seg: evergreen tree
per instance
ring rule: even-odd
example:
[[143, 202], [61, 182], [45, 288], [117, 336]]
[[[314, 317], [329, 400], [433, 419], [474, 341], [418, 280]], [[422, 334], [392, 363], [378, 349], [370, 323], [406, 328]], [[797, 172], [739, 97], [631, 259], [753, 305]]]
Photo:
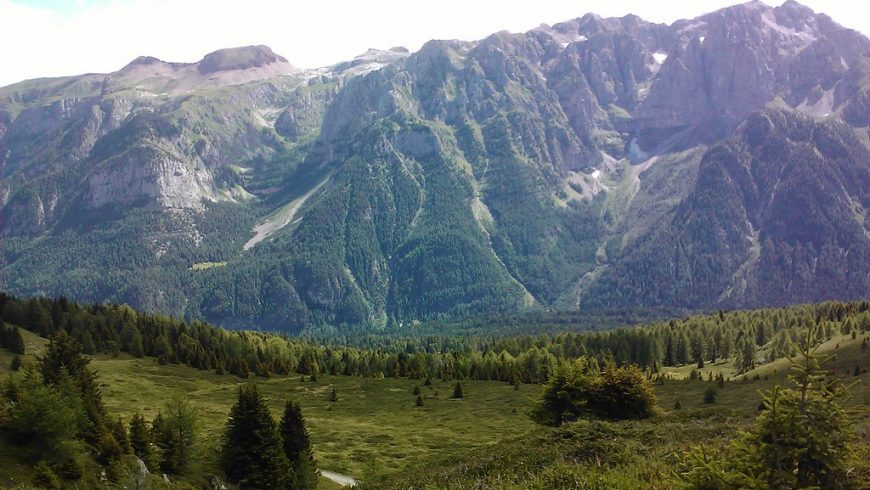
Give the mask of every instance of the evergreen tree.
[[337, 392], [335, 388], [333, 387], [330, 394], [329, 401], [332, 402], [338, 402], [339, 398], [337, 394]]
[[716, 402], [718, 391], [716, 386], [712, 384], [707, 386], [704, 392], [703, 402], [706, 404], [712, 404]]
[[460, 399], [464, 397], [463, 388], [462, 390], [461, 383], [457, 382], [454, 388], [452, 398], [456, 399]]
[[288, 484], [290, 476], [290, 467], [284, 452], [275, 422], [270, 413], [266, 401], [259, 392], [255, 384], [240, 387], [237, 400], [230, 412], [223, 438], [221, 465], [229, 481], [238, 484], [240, 488], [261, 489], [284, 489]]
[[161, 452], [160, 467], [165, 472], [175, 474], [183, 474], [188, 468], [196, 440], [197, 418], [197, 413], [186, 398], [175, 397], [166, 404], [164, 412], [159, 412], [152, 425], [152, 431], [155, 441]]
[[804, 344], [799, 350], [801, 361], [792, 360], [791, 388], [776, 386], [764, 395], [760, 412], [750, 430], [740, 435], [723, 454], [712, 455], [700, 446], [687, 453], [679, 476], [689, 488], [705, 489], [734, 488], [846, 488], [850, 487], [848, 467], [853, 451], [854, 434], [844, 403], [849, 391], [839, 380], [827, 381], [828, 372], [819, 367], [824, 360], [815, 351], [817, 327], [813, 326], [809, 331]]
[[130, 445], [133, 453], [150, 467], [153, 463], [153, 456], [151, 444], [152, 440], [151, 435], [144, 417], [139, 413], [135, 413], [130, 421], [129, 428]]
[[295, 402], [288, 400], [286, 404], [280, 424], [280, 431], [284, 453], [291, 466], [292, 483], [289, 488], [306, 490], [317, 488], [317, 474], [316, 465], [310, 445], [310, 440], [299, 405]]
[[423, 398], [419, 395], [418, 395], [415, 402], [416, 406], [423, 406], [424, 404]]
[[96, 373], [89, 368], [90, 359], [85, 358], [82, 354], [81, 346], [62, 329], [50, 341], [43, 357], [39, 359], [39, 370], [46, 385], [55, 385], [63, 377], [68, 375], [80, 391], [82, 403], [86, 414], [92, 425], [93, 429], [89, 434], [88, 441], [99, 446], [104, 442], [110, 442], [111, 436], [108, 432], [106, 421], [107, 414], [98, 385]]
[[13, 327], [9, 327], [9, 334], [7, 340], [6, 338], [5, 347], [15, 354], [21, 355], [25, 354], [25, 343], [21, 334], [18, 328]]
[[123, 422], [120, 415], [117, 420], [111, 423], [110, 429], [115, 440], [123, 453], [130, 453], [132, 450], [130, 436], [127, 430], [127, 426]]
[[92, 428], [86, 416], [80, 392], [74, 381], [69, 375], [63, 372], [53, 385], [45, 385], [35, 372], [28, 371], [20, 385], [11, 382], [7, 389], [6, 397], [15, 402], [10, 408], [4, 424], [15, 440], [25, 444], [32, 450], [34, 455], [40, 458], [55, 456], [65, 443], [73, 441], [90, 432]]
[[12, 371], [18, 371], [21, 369], [23, 361], [20, 355], [16, 354], [13, 358], [11, 362], [11, 367]]

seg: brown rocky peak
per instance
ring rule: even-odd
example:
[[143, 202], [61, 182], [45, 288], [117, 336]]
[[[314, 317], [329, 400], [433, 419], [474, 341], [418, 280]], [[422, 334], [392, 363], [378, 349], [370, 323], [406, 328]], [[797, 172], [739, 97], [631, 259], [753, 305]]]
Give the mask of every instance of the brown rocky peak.
[[287, 63], [286, 59], [274, 53], [269, 47], [262, 45], [223, 49], [207, 54], [198, 64], [198, 71], [203, 74], [235, 70], [242, 70], [261, 67], [275, 63]]

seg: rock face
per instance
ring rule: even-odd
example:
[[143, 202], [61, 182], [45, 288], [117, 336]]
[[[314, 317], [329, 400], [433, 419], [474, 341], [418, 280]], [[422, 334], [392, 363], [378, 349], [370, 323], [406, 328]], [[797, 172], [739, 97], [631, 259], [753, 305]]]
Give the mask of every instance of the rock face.
[[[870, 291], [867, 134], [870, 40], [791, 0], [779, 8], [752, 1], [668, 26], [649, 23], [635, 16], [607, 19], [592, 15], [519, 34], [497, 33], [479, 41], [430, 41], [417, 52], [372, 49], [348, 62], [302, 72], [264, 46], [220, 50], [191, 65], [141, 57], [113, 74], [30, 81], [0, 89], [0, 233], [4, 238], [0, 287], [22, 294], [63, 294], [85, 300], [108, 300], [236, 325], [296, 330], [310, 325], [398, 325], [409, 321], [544, 307], [554, 309], [650, 307], [702, 308], [752, 306], [866, 296]], [[269, 230], [267, 239], [245, 250], [254, 230]]]

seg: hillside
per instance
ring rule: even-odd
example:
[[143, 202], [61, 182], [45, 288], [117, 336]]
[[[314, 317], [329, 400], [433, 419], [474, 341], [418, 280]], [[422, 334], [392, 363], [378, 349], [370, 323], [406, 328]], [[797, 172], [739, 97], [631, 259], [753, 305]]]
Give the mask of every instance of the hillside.
[[[159, 361], [152, 357], [137, 358], [125, 353], [94, 355], [91, 365], [96, 371], [109, 416], [127, 419], [140, 412], [149, 420], [175, 396], [184, 394], [198, 413], [200, 439], [195, 448], [198, 463], [185, 476], [170, 478], [199, 485], [216, 472], [216, 445], [239, 385], [255, 382], [266, 395], [275, 414], [288, 396], [301, 402], [320, 469], [339, 471], [362, 481], [365, 488], [467, 488], [471, 486], [525, 488], [550, 488], [561, 485], [601, 488], [636, 488], [641, 484], [668, 485], [671, 480], [675, 455], [701, 440], [712, 448], [727, 444], [739, 429], [747, 427], [758, 412], [759, 390], [769, 389], [775, 381], [783, 383], [788, 361], [773, 354], [775, 339], [753, 349], [758, 360], [768, 360], [755, 369], [737, 373], [734, 361], [715, 361], [706, 356], [707, 366], [698, 369], [694, 364], [666, 367], [653, 384], [661, 412], [651, 419], [617, 422], [586, 418], [556, 429], [536, 427], [527, 415], [542, 391], [539, 384], [519, 383], [516, 388], [504, 382], [463, 379], [464, 399], [451, 400], [453, 381], [435, 378], [428, 387], [423, 379], [403, 376], [377, 377], [322, 374], [314, 381], [297, 373], [245, 378]], [[835, 379], [859, 383], [851, 388], [852, 422], [858, 438], [857, 456], [870, 447], [870, 373], [870, 352], [861, 345], [869, 338], [867, 329], [841, 334], [842, 329], [859, 327], [862, 316], [830, 304], [814, 311], [844, 315], [832, 325], [831, 337], [819, 345], [820, 353], [834, 355], [828, 366]], [[4, 438], [0, 444], [3, 486], [32, 478], [32, 463], [15, 444]], [[21, 329], [26, 348], [25, 365], [32, 365], [43, 353], [48, 340]], [[772, 312], [780, 319], [782, 331], [800, 329], [805, 319], [800, 308]], [[704, 391], [713, 383], [705, 380], [724, 372], [725, 379], [714, 403], [704, 403]], [[870, 470], [860, 456], [855, 461], [855, 489], [870, 481]], [[7, 384], [12, 373], [9, 369], [12, 353], [0, 348], [0, 378]], [[680, 328], [701, 328], [705, 317], [692, 317]], [[420, 388], [425, 405], [414, 406], [414, 387]], [[338, 394], [337, 402], [329, 399], [333, 387]], [[765, 312], [741, 312], [749, 318]], [[689, 374], [697, 369], [700, 380]], [[507, 340], [522, 343], [522, 337]]]
[[141, 56], [115, 73], [25, 81], [0, 90], [0, 289], [22, 295], [66, 296], [80, 301], [129, 303], [137, 308], [239, 327], [252, 327], [293, 332], [320, 327], [390, 329], [429, 320], [459, 320], [479, 315], [547, 310], [596, 312], [631, 309], [712, 310], [866, 298], [870, 292], [867, 102], [869, 39], [792, 0], [774, 8], [756, 0], [664, 26], [633, 17], [603, 18], [594, 14], [523, 33], [497, 33], [477, 41], [431, 41], [416, 52], [370, 50], [350, 61], [315, 70], [300, 70], [264, 45], [220, 50], [195, 63], [175, 63]]

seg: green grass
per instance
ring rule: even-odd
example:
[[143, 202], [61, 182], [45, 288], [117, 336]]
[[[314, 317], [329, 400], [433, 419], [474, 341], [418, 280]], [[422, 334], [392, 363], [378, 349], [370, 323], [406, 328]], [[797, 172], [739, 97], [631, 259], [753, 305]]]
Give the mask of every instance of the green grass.
[[[319, 467], [382, 484], [384, 488], [464, 488], [476, 481], [497, 488], [547, 488], [569, 477], [584, 484], [623, 488], [668, 477], [673, 466], [673, 454], [702, 441], [719, 446], [754, 419], [762, 390], [771, 388], [775, 374], [781, 383], [789, 369], [784, 358], [729, 381], [713, 405], [702, 403], [707, 381], [671, 380], [654, 384], [663, 414], [644, 422], [597, 423], [591, 430], [604, 432], [600, 441], [577, 436], [587, 430], [550, 431], [534, 426], [527, 414], [541, 390], [537, 385], [522, 385], [519, 391], [502, 382], [463, 381], [465, 400], [450, 400], [453, 384], [435, 380], [430, 388], [418, 380], [388, 378], [384, 379], [321, 375], [316, 383], [300, 381], [300, 375], [256, 379], [277, 417], [287, 398], [299, 400], [307, 421]], [[217, 447], [229, 408], [243, 379], [175, 365], [161, 365], [149, 358], [97, 356], [92, 364], [98, 372], [105, 403], [112, 414], [128, 418], [138, 410], [150, 418], [175, 394], [187, 395], [199, 412], [202, 448]], [[822, 345], [823, 352], [837, 355], [831, 364], [837, 376], [861, 382], [852, 389], [855, 426], [863, 452], [870, 449], [870, 374], [852, 375], [855, 364], [870, 371], [870, 354], [859, 351], [862, 337], [838, 336]], [[32, 469], [9, 444], [0, 444], [0, 461], [4, 469], [1, 484], [29, 479]], [[570, 455], [608, 441], [615, 443], [599, 456], [611, 459], [602, 463]], [[28, 353], [24, 361], [32, 363], [47, 341], [22, 329]], [[12, 355], [0, 349], [0, 373], [5, 379]], [[206, 468], [215, 461], [215, 450], [200, 449], [201, 463]], [[729, 373], [729, 364], [717, 363], [702, 370], [706, 379], [708, 371]], [[412, 391], [419, 384], [425, 405], [416, 408]], [[339, 402], [328, 401], [333, 386], [339, 395]], [[334, 483], [324, 480], [319, 488], [337, 488]], [[678, 400], [683, 409], [673, 409]], [[675, 377], [682, 370], [670, 370]]]
[[[291, 397], [300, 403], [308, 426], [319, 467], [360, 478], [375, 469], [388, 472], [398, 471], [424, 464], [429, 459], [496, 443], [507, 436], [527, 433], [534, 426], [527, 414], [539, 392], [539, 386], [524, 385], [517, 392], [507, 383], [480, 381], [462, 381], [465, 399], [452, 401], [453, 384], [437, 380], [429, 387], [423, 386], [423, 381], [400, 378], [375, 379], [345, 376], [320, 375], [316, 383], [295, 375], [285, 377], [251, 378], [269, 400], [274, 414], [278, 418], [286, 400]], [[91, 364], [98, 373], [105, 404], [112, 415], [121, 415], [126, 421], [138, 410], [150, 420], [173, 395], [186, 395], [199, 411], [201, 447], [217, 447], [231, 405], [243, 380], [233, 375], [221, 375], [177, 365], [160, 365], [152, 358], [125, 357], [97, 356]], [[26, 362], [32, 363], [48, 341], [22, 329], [27, 346]], [[10, 373], [11, 353], [0, 350], [0, 373]], [[425, 406], [415, 407], [414, 386], [420, 386]], [[339, 402], [329, 402], [329, 395], [334, 386], [339, 397]], [[203, 459], [214, 462], [214, 452], [204, 451]], [[0, 448], [0, 461], [6, 460]], [[30, 470], [22, 467], [23, 475]]]
[[[497, 442], [507, 434], [525, 432], [533, 426], [526, 414], [539, 390], [529, 385], [516, 392], [507, 383], [467, 381], [462, 384], [467, 395], [463, 400], [451, 400], [452, 385], [436, 380], [431, 387], [422, 387], [422, 381], [395, 378], [373, 379], [357, 377], [320, 375], [317, 382], [301, 382], [298, 376], [253, 379], [268, 398], [276, 418], [288, 397], [299, 401], [310, 431], [319, 467], [359, 478], [374, 460], [385, 468], [399, 470], [424, 462], [426, 458]], [[105, 402], [110, 412], [127, 418], [139, 410], [149, 419], [175, 394], [185, 394], [199, 411], [203, 438], [212, 445], [219, 440], [230, 407], [243, 380], [231, 375], [221, 375], [180, 366], [160, 366], [152, 359], [99, 357], [93, 365], [99, 372]], [[424, 399], [424, 407], [415, 407], [414, 385], [420, 385]], [[330, 403], [329, 396], [334, 386], [340, 401]]]
[[[694, 445], [703, 444], [710, 449], [725, 446], [740, 429], [747, 428], [755, 418], [761, 398], [760, 392], [772, 388], [775, 373], [779, 383], [784, 383], [789, 365], [785, 358], [757, 369], [726, 383], [713, 404], [703, 404], [703, 391], [710, 385], [708, 381], [670, 380], [654, 383], [661, 410], [660, 414], [648, 420], [613, 422], [585, 420], [556, 429], [541, 428], [536, 432], [508, 439], [493, 449], [479, 449], [429, 462], [426, 466], [391, 475], [383, 475], [364, 488], [390, 489], [433, 488], [445, 489], [490, 488], [510, 489], [589, 488], [603, 489], [670, 488], [678, 456]], [[860, 352], [861, 337], [837, 336], [822, 345], [822, 352], [836, 356], [827, 367], [846, 383], [857, 382], [852, 388], [851, 409], [858, 446], [853, 460], [855, 488], [870, 488], [870, 461], [865, 456], [870, 453], [870, 372], [870, 352]], [[862, 368], [861, 376], [852, 375], [856, 364]], [[682, 409], [673, 409], [678, 400]], [[713, 366], [724, 370], [727, 366]]]

